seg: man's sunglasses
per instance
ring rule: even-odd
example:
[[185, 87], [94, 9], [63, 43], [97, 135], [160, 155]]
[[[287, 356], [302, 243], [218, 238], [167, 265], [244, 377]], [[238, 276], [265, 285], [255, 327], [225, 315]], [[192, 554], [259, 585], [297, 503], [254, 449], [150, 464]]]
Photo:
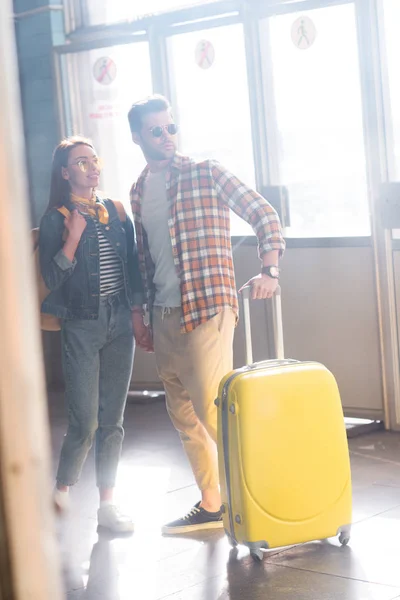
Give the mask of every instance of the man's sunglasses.
[[164, 126], [156, 126], [150, 129], [150, 131], [155, 138], [160, 138], [163, 134], [164, 130], [165, 130], [171, 135], [176, 135], [178, 131], [178, 127], [176, 124], [172, 123]]

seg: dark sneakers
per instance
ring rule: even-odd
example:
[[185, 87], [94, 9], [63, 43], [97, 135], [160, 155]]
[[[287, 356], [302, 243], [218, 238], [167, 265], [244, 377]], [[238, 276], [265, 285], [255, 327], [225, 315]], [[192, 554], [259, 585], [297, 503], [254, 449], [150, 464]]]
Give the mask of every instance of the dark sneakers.
[[170, 535], [193, 532], [198, 530], [215, 529], [223, 527], [222, 513], [220, 511], [216, 512], [208, 512], [200, 506], [201, 502], [198, 502], [187, 515], [182, 518], [165, 525], [162, 529], [162, 534], [166, 535]]

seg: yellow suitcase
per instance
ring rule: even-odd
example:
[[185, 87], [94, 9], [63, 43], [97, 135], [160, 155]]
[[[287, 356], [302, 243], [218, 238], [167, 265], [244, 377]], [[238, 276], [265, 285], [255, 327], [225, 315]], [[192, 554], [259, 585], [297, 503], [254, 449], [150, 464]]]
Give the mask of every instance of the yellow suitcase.
[[216, 403], [218, 410], [218, 451], [224, 527], [232, 545], [243, 544], [249, 547], [254, 560], [262, 560], [263, 550], [337, 536], [344, 546], [349, 541], [352, 515], [351, 476], [347, 439], [341, 402], [335, 378], [324, 366], [315, 362], [303, 362], [283, 359], [283, 336], [280, 297], [280, 289], [274, 298], [278, 360], [253, 363], [252, 358], [249, 301], [249, 289], [243, 291], [243, 313], [246, 336], [247, 365], [228, 374], [221, 382]]

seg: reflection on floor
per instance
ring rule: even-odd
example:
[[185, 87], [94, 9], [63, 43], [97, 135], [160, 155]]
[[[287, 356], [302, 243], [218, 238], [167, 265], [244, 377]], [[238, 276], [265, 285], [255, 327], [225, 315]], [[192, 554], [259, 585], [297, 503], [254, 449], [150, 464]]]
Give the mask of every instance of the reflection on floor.
[[[350, 440], [353, 474], [354, 496], [354, 526], [350, 546], [341, 549], [336, 540], [315, 543], [268, 552], [262, 564], [253, 564], [245, 548], [240, 548], [238, 556], [232, 556], [224, 535], [219, 532], [180, 538], [162, 538], [159, 532], [162, 523], [187, 511], [199, 498], [177, 437], [169, 422], [162, 402], [150, 400], [148, 404], [129, 403], [126, 414], [126, 437], [119, 477], [119, 497], [121, 506], [135, 516], [136, 533], [130, 538], [111, 539], [104, 533], [98, 534], [96, 520], [97, 496], [94, 484], [92, 459], [88, 460], [81, 481], [72, 492], [73, 509], [70, 515], [58, 523], [67, 598], [73, 600], [303, 600], [388, 600], [400, 597], [400, 435], [380, 431]], [[57, 458], [65, 427], [65, 418], [61, 398], [55, 395], [50, 401], [54, 454]]]

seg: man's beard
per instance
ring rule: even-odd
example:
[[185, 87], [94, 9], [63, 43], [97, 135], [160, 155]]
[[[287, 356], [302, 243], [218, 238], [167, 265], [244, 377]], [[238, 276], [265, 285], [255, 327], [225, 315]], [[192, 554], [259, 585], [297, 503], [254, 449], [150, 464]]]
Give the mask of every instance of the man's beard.
[[163, 161], [171, 159], [177, 150], [175, 148], [173, 152], [169, 153], [166, 152], [161, 149], [157, 149], [151, 146], [142, 140], [142, 149], [144, 153], [147, 158], [156, 161]]

